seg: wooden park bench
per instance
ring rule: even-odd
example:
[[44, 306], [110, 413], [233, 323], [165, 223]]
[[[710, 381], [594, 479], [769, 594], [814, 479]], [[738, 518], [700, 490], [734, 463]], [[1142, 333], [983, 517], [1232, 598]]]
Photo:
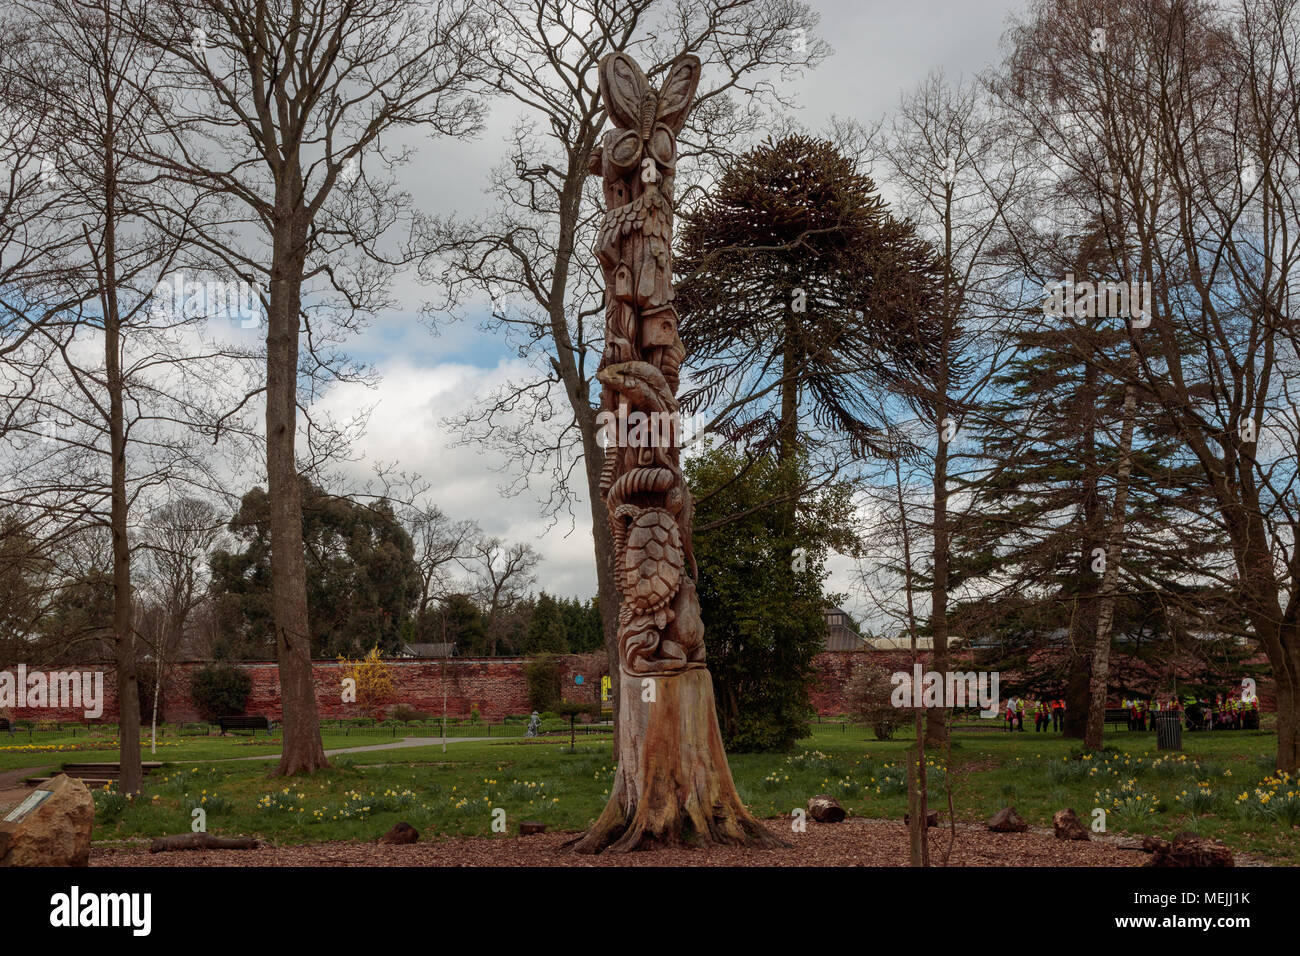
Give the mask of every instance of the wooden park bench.
[[258, 729], [270, 731], [270, 720], [264, 716], [230, 716], [218, 718], [217, 722], [223, 735], [229, 730], [251, 730], [255, 734]]
[[[65, 762], [62, 766], [62, 772], [68, 776], [80, 779], [89, 789], [101, 788], [121, 778], [120, 762], [104, 763], [85, 763]], [[153, 761], [141, 761], [142, 775], [147, 775], [153, 770], [162, 766], [161, 762]], [[48, 782], [52, 777], [35, 776], [26, 778], [25, 783], [32, 786], [39, 787]]]

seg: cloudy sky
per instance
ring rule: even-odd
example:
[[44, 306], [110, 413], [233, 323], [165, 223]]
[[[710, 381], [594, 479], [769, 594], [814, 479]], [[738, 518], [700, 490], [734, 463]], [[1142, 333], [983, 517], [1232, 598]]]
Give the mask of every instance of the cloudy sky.
[[[487, 533], [530, 543], [544, 556], [538, 585], [553, 593], [586, 597], [596, 592], [589, 531], [580, 508], [575, 528], [566, 521], [555, 526], [542, 517], [535, 493], [503, 498], [499, 490], [506, 481], [499, 456], [455, 444], [456, 435], [441, 422], [495, 384], [519, 374], [523, 364], [512, 349], [466, 320], [433, 335], [416, 317], [419, 301], [430, 294], [412, 283], [401, 283], [395, 291], [410, 308], [383, 316], [349, 345], [353, 356], [373, 363], [382, 380], [376, 388], [339, 387], [324, 402], [341, 415], [354, 408], [374, 406], [367, 433], [355, 449], [360, 458], [400, 463], [403, 469], [420, 474], [433, 486], [433, 499], [453, 518], [474, 518]], [[821, 17], [820, 35], [829, 41], [835, 53], [795, 87], [800, 105], [794, 119], [811, 132], [823, 132], [832, 115], [870, 122], [890, 112], [902, 94], [938, 68], [952, 80], [971, 76], [995, 60], [1007, 15], [1023, 7], [1021, 0], [812, 0]], [[430, 213], [472, 215], [486, 208], [486, 171], [501, 160], [508, 131], [518, 116], [517, 107], [504, 101], [494, 104], [485, 132], [473, 140], [431, 142], [399, 176], [420, 207]], [[850, 569], [847, 561], [835, 562], [830, 590], [849, 590]], [[365, 465], [357, 465], [357, 476], [364, 477]]]

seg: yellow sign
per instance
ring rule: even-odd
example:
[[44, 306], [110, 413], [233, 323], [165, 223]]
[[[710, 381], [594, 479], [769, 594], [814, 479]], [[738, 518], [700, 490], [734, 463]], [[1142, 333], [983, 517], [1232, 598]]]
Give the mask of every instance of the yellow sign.
[[601, 676], [601, 701], [606, 702], [610, 701], [611, 697], [612, 681], [609, 675]]

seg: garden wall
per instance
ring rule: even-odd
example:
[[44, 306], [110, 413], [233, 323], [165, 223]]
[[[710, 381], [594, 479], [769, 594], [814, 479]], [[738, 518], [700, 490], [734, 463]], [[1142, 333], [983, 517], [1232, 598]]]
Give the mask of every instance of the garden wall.
[[[395, 701], [436, 716], [442, 713], [445, 690], [448, 716], [468, 716], [475, 704], [484, 720], [498, 720], [506, 715], [528, 713], [529, 705], [522, 658], [453, 658], [446, 661], [395, 659], [388, 661], [396, 693]], [[818, 679], [813, 692], [814, 706], [824, 715], [843, 713], [842, 693], [854, 660], [862, 658], [861, 652], [828, 652], [817, 656]], [[373, 716], [364, 706], [341, 702], [341, 665], [332, 661], [318, 661], [313, 664], [318, 708], [323, 719]], [[190, 699], [190, 675], [206, 662], [185, 660], [171, 667], [163, 691], [160, 717], [170, 722], [202, 720]], [[275, 662], [244, 662], [236, 664], [252, 678], [252, 690], [246, 713], [281, 718], [279, 678]], [[599, 675], [585, 674], [583, 685], [574, 684], [575, 670], [582, 658], [561, 657], [561, 680], [565, 699], [593, 702], [599, 694]], [[73, 721], [84, 719], [80, 708], [17, 708], [16, 719]], [[104, 675], [104, 713], [100, 720], [111, 721], [117, 716], [117, 697], [113, 672], [108, 669]], [[889, 659], [896, 655], [905, 667], [906, 652], [871, 655]]]
[[[442, 714], [444, 692], [448, 716], [468, 716], [476, 705], [482, 719], [496, 721], [509, 714], [522, 714], [530, 711], [522, 658], [454, 658], [444, 661], [397, 659], [388, 660], [396, 693], [393, 703], [405, 704], [433, 716]], [[890, 671], [911, 671], [909, 650], [824, 652], [815, 657], [811, 701], [818, 715], [831, 716], [847, 713], [846, 688], [856, 664], [867, 660]], [[319, 714], [326, 719], [375, 716], [366, 706], [341, 702], [341, 665], [333, 661], [320, 661], [313, 663]], [[206, 662], [186, 661], [173, 665], [164, 688], [160, 718], [170, 722], [202, 720], [190, 699], [190, 675]], [[252, 678], [252, 693], [245, 712], [280, 720], [281, 714], [278, 672], [274, 661], [238, 663]], [[583, 657], [561, 657], [561, 681], [565, 699], [593, 702], [599, 693], [599, 674], [584, 674], [584, 684], [574, 684], [575, 668], [583, 666]], [[1120, 662], [1115, 671], [1131, 679], [1133, 687], [1167, 687], [1161, 674], [1171, 666], [1167, 663], [1137, 667]], [[16, 708], [15, 719], [75, 721], [85, 719], [81, 708]], [[113, 671], [105, 670], [103, 721], [116, 720], [117, 700]], [[1259, 693], [1263, 710], [1274, 709], [1272, 681], [1260, 680]], [[975, 669], [965, 655], [957, 654], [951, 659], [953, 669]], [[1002, 696], [1006, 697], [1017, 675], [1006, 671], [1002, 675]], [[1194, 669], [1192, 661], [1177, 668], [1180, 683], [1185, 683]], [[1041, 659], [1033, 662], [1034, 671], [1064, 669], [1045, 667]], [[930, 654], [923, 652], [917, 656], [927, 668]], [[1263, 663], [1260, 654], [1251, 663]], [[141, 715], [147, 724], [150, 714]]]

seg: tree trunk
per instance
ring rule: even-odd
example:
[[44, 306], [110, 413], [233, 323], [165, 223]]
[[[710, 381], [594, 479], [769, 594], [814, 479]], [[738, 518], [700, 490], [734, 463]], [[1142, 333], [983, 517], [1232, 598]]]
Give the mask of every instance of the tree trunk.
[[[621, 686], [621, 724], [618, 739], [618, 768], [607, 805], [593, 827], [569, 845], [578, 853], [627, 852], [645, 848], [691, 845], [732, 845], [767, 848], [786, 845], [751, 816], [735, 789], [717, 721], [711, 678], [707, 669], [701, 666], [670, 675], [653, 677], [625, 674]], [[653, 702], [646, 700], [653, 688]]]
[[1063, 736], [1082, 740], [1086, 735], [1091, 699], [1091, 670], [1096, 637], [1098, 575], [1091, 568], [1093, 550], [1102, 536], [1099, 524], [1101, 518], [1097, 486], [1095, 420], [1098, 397], [1097, 371], [1090, 361], [1086, 366], [1079, 402], [1082, 422], [1079, 459], [1082, 467], [1082, 486], [1081, 490], [1083, 521], [1080, 538], [1079, 577], [1069, 628], [1070, 648], [1065, 696], [1067, 706], [1063, 729]]
[[[947, 483], [949, 456], [948, 442], [945, 437], [950, 407], [948, 394], [950, 385], [949, 359], [956, 330], [956, 317], [952, 303], [953, 209], [953, 184], [946, 181], [944, 201], [944, 266], [941, 296], [944, 321], [935, 387], [938, 436], [934, 465], [932, 500], [932, 554], [933, 576], [931, 594], [932, 670], [946, 676], [949, 666], [947, 605], [950, 552], [950, 539], [947, 517], [948, 495]], [[926, 714], [925, 745], [944, 748], [949, 736], [949, 709], [931, 707]]]
[[120, 793], [139, 793], [142, 783], [140, 732], [140, 708], [136, 667], [135, 636], [132, 607], [131, 559], [128, 529], [128, 500], [126, 484], [126, 437], [124, 419], [124, 381], [121, 363], [121, 329], [117, 290], [116, 228], [117, 216], [115, 141], [110, 109], [110, 123], [104, 146], [105, 182], [104, 257], [100, 276], [104, 308], [106, 381], [109, 396], [110, 480], [110, 521], [113, 561], [113, 628], [116, 650], [120, 751]]
[[[932, 670], [941, 675], [946, 675], [949, 668], [947, 601], [949, 570], [949, 533], [947, 523], [948, 492], [947, 487], [948, 445], [942, 438], [945, 428], [944, 420], [948, 412], [947, 402], [942, 397], [937, 407], [940, 438], [936, 451], [933, 484], [933, 543], [932, 554], [933, 576], [931, 594]], [[949, 733], [948, 720], [949, 711], [945, 708], [929, 708], [926, 713], [925, 745], [940, 748], [944, 746]], [[946, 374], [941, 373], [941, 397], [946, 393]]]
[[1294, 775], [1300, 768], [1300, 722], [1297, 718], [1297, 710], [1300, 706], [1300, 643], [1294, 633], [1290, 637], [1290, 647], [1289, 651], [1290, 667], [1283, 669], [1275, 668], [1277, 723], [1277, 769]]
[[597, 575], [599, 607], [605, 648], [608, 656], [615, 741], [618, 737], [620, 722], [620, 681], [618, 627], [619, 596], [614, 573], [614, 547], [610, 529], [608, 511], [602, 496], [600, 483], [604, 454], [597, 441], [596, 415], [588, 400], [575, 406], [582, 434], [584, 461], [593, 526], [593, 544]]
[[115, 634], [120, 748], [120, 793], [139, 793], [142, 782], [140, 731], [140, 711], [132, 607], [131, 577], [127, 514], [125, 437], [118, 325], [111, 317], [106, 324], [107, 375], [110, 397], [111, 493], [111, 526], [114, 572], [113, 630]]
[[270, 513], [272, 593], [284, 731], [282, 755], [274, 775], [309, 772], [328, 766], [321, 740], [312, 666], [302, 523], [301, 489], [295, 455], [300, 296], [306, 237], [305, 222], [299, 215], [278, 225], [274, 238], [267, 345], [266, 435], [268, 490]]
[[[1109, 656], [1118, 584], [1119, 567], [1122, 556], [1129, 484], [1132, 467], [1132, 445], [1136, 407], [1136, 392], [1130, 378], [1125, 390], [1120, 445], [1120, 461], [1118, 465], [1112, 517], [1106, 545], [1106, 563], [1098, 596], [1098, 617], [1097, 632], [1091, 656], [1089, 713], [1084, 739], [1085, 746], [1096, 749], [1102, 748], [1109, 670]], [[1136, 371], [1136, 353], [1132, 351], [1130, 360], [1131, 371]]]

